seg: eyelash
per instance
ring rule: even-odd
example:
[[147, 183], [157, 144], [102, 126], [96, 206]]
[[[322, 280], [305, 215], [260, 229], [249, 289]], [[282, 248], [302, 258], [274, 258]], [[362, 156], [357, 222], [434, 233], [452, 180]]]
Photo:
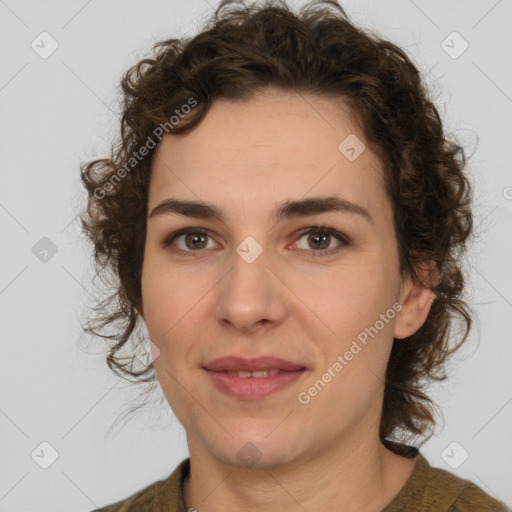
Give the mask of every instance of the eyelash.
[[[311, 251], [313, 257], [326, 257], [338, 252], [345, 246], [349, 245], [350, 241], [347, 236], [330, 227], [322, 225], [315, 225], [307, 228], [300, 233], [297, 240], [308, 234], [316, 232], [320, 232], [336, 238], [342, 244], [334, 249], [314, 250]], [[200, 234], [206, 236], [210, 236], [209, 232], [201, 228], [183, 228], [173, 233], [166, 238], [162, 244], [163, 248], [167, 248], [171, 246], [172, 242], [181, 235], [185, 235], [191, 233]], [[174, 252], [179, 252], [187, 256], [196, 257], [194, 253], [197, 252], [201, 252], [201, 250], [196, 251], [192, 250], [173, 249]]]

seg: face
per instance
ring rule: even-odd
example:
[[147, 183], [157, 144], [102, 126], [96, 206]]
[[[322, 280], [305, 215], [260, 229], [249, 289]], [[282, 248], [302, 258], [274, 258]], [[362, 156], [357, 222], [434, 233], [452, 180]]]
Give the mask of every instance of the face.
[[[149, 192], [147, 232], [142, 279], [143, 314], [151, 340], [161, 350], [154, 363], [158, 378], [169, 405], [186, 430], [190, 452], [242, 467], [244, 453], [268, 468], [311, 458], [338, 443], [363, 443], [378, 436], [385, 372], [394, 336], [402, 338], [413, 333], [425, 320], [427, 299], [400, 276], [391, 202], [384, 191], [382, 163], [371, 150], [350, 110], [341, 100], [269, 89], [248, 101], [217, 100], [201, 124], [187, 135], [167, 136], [160, 143], [155, 156]], [[220, 376], [205, 368], [214, 360], [227, 355], [250, 359], [267, 355], [288, 360], [304, 370], [279, 374], [275, 377], [235, 377], [219, 371]], [[208, 208], [173, 207], [167, 200], [206, 202], [223, 215], [217, 219]], [[312, 199], [337, 198], [339, 208], [332, 202]]]

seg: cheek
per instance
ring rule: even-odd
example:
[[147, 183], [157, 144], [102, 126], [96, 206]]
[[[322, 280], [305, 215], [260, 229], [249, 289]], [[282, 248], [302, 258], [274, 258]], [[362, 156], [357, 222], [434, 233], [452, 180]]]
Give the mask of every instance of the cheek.
[[[149, 254], [142, 272], [141, 284], [145, 321], [150, 339], [160, 349], [160, 356], [153, 362], [160, 379], [163, 375], [164, 370], [169, 371], [179, 379], [187, 379], [187, 365], [192, 365], [197, 358], [192, 353], [197, 347], [198, 329], [199, 325], [206, 325], [208, 312], [205, 307], [208, 296], [218, 279], [213, 274], [207, 279], [198, 275], [192, 268], [173, 269], [164, 258], [153, 258]], [[174, 388], [174, 382], [172, 378], [166, 384]]]
[[190, 335], [197, 332], [197, 321], [198, 302], [203, 294], [192, 293], [197, 289], [193, 284], [201, 285], [192, 279], [184, 279], [182, 274], [172, 273], [167, 270], [159, 272], [153, 266], [151, 272], [143, 272], [142, 283], [142, 291], [146, 325], [150, 338], [160, 351], [154, 362], [155, 371], [162, 391], [172, 411], [188, 433], [194, 430], [194, 426], [202, 416], [202, 411], [198, 410], [197, 399], [192, 398], [201, 396], [200, 380], [196, 378], [198, 370], [190, 367], [194, 359], [191, 353], [195, 345]]
[[392, 272], [377, 262], [367, 265], [348, 265], [332, 273], [320, 275], [301, 282], [296, 294], [306, 298], [305, 302], [332, 331], [343, 338], [348, 334], [354, 335], [359, 331], [374, 324], [377, 319], [390, 308], [396, 299], [397, 291], [396, 280]]
[[151, 251], [146, 251], [141, 281], [142, 299], [144, 309], [146, 325], [161, 336], [180, 321], [191, 307], [190, 303], [194, 300], [193, 292], [194, 288], [184, 272], [173, 271], [164, 258], [153, 255]]
[[[187, 335], [194, 331], [193, 312], [192, 305], [198, 302], [190, 300], [187, 296], [187, 287], [183, 287], [182, 278], [168, 272], [160, 271], [155, 267], [149, 267], [150, 271], [143, 269], [141, 285], [146, 327], [151, 340], [159, 349], [158, 357], [154, 361], [155, 370], [162, 389], [172, 410], [176, 413], [189, 406], [186, 396], [183, 392], [183, 386], [189, 389], [191, 385], [188, 381], [187, 369], [184, 362], [188, 360], [188, 352], [190, 348], [187, 342]], [[185, 421], [187, 418], [178, 418]]]
[[310, 329], [309, 333], [322, 355], [319, 354], [322, 364], [318, 371], [327, 381], [330, 377], [323, 372], [330, 372], [336, 376], [329, 385], [331, 393], [351, 403], [359, 401], [368, 405], [377, 396], [382, 384], [393, 339], [393, 327], [397, 311], [392, 307], [396, 302], [397, 283], [395, 275], [382, 262], [374, 260], [369, 264], [358, 267], [354, 265], [348, 266], [328, 280], [328, 292], [320, 293], [320, 288], [310, 287], [307, 291], [308, 303], [314, 304], [314, 310], [329, 329], [324, 336]]
[[369, 274], [352, 271], [337, 285], [331, 285], [331, 290], [326, 299], [315, 293], [317, 308], [324, 323], [329, 326], [329, 333], [323, 335], [310, 331], [310, 336], [317, 346], [320, 364], [308, 385], [323, 389], [313, 401], [317, 410], [329, 409], [332, 415], [340, 421], [345, 421], [348, 415], [353, 415], [353, 419], [363, 415], [371, 409], [378, 407], [385, 378], [385, 372], [393, 340], [393, 328], [396, 312], [393, 308], [394, 298], [392, 287], [385, 288], [386, 279], [384, 274], [375, 273]]
[[168, 350], [178, 348], [176, 344], [171, 345], [170, 341], [175, 338], [183, 323], [186, 319], [187, 313], [190, 309], [187, 298], [184, 296], [186, 293], [178, 280], [170, 273], [151, 265], [151, 258], [147, 259], [143, 270], [141, 284], [144, 313], [144, 319], [150, 339], [160, 349], [160, 355], [155, 362], [156, 370], [165, 361], [172, 361], [176, 358], [171, 356]]

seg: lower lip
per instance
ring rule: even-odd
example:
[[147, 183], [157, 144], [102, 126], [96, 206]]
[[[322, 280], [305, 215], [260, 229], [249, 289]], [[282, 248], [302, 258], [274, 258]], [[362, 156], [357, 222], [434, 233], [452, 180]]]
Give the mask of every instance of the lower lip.
[[216, 388], [225, 394], [239, 399], [250, 400], [255, 400], [264, 398], [285, 388], [296, 382], [305, 372], [305, 370], [279, 373], [275, 375], [264, 377], [250, 377], [244, 378], [235, 376], [222, 372], [206, 370], [210, 376]]

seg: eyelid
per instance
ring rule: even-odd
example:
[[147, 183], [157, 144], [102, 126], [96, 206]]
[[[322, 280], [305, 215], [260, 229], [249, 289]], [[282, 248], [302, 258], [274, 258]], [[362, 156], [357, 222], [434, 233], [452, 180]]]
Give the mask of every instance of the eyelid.
[[[213, 238], [209, 230], [202, 228], [190, 227], [187, 227], [176, 230], [164, 239], [162, 243], [163, 248], [167, 248], [171, 245], [174, 240], [180, 236], [185, 235], [191, 233], [196, 233]], [[190, 253], [199, 252], [201, 251], [185, 251], [181, 249], [176, 249], [177, 252], [186, 253]]]
[[[330, 236], [336, 238], [340, 244], [335, 248], [320, 250], [314, 250], [300, 249], [308, 252], [314, 257], [326, 257], [334, 255], [340, 252], [343, 248], [351, 243], [349, 237], [343, 233], [327, 225], [323, 225], [315, 224], [317, 225], [310, 226], [300, 231], [299, 235], [297, 237], [298, 240], [308, 233], [317, 231], [326, 233]], [[293, 243], [296, 244], [297, 240]]]
[[[296, 244], [298, 240], [308, 233], [317, 231], [326, 233], [331, 236], [337, 239], [340, 243], [337, 247], [329, 249], [317, 250], [299, 249], [299, 251], [306, 251], [314, 257], [325, 257], [333, 255], [341, 251], [346, 246], [351, 244], [351, 239], [343, 233], [325, 224], [315, 224], [302, 229], [295, 235], [295, 240], [292, 244]], [[175, 231], [166, 237], [162, 243], [163, 249], [168, 249], [177, 237], [191, 233], [201, 234], [215, 240], [211, 234], [210, 230], [199, 227], [193, 227], [189, 226]], [[172, 251], [189, 256], [195, 256], [195, 253], [204, 252], [200, 249], [196, 251], [192, 250], [185, 250], [176, 248]]]

